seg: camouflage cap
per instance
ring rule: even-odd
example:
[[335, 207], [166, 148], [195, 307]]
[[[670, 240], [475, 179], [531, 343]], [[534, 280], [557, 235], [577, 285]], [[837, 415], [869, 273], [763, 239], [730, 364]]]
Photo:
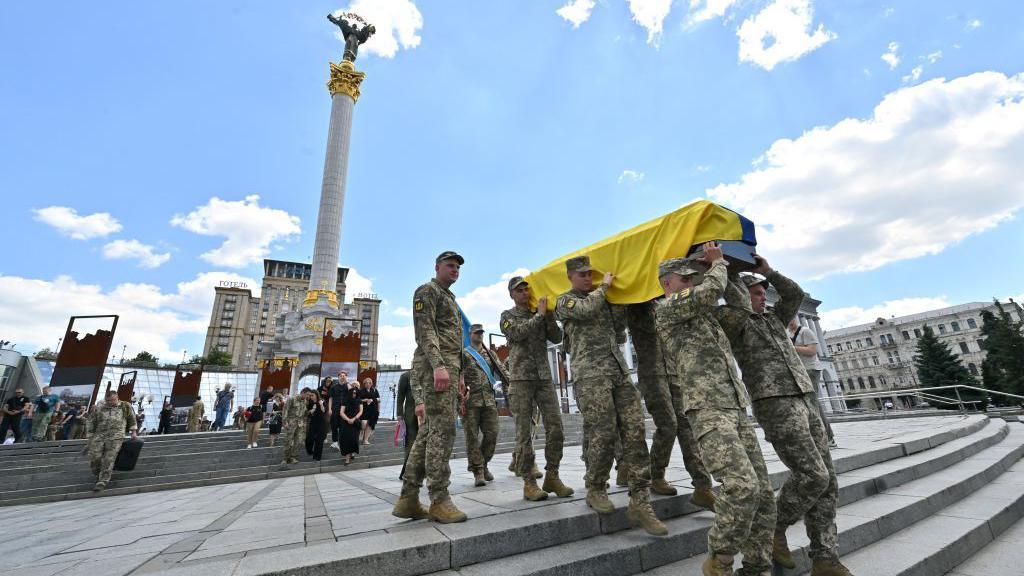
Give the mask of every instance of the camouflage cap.
[[589, 256], [578, 256], [565, 261], [566, 268], [568, 273], [577, 272], [587, 272], [593, 270], [591, 265]]
[[449, 260], [456, 260], [460, 265], [463, 265], [465, 261], [463, 257], [454, 251], [449, 250], [441, 253], [436, 259], [436, 263], [439, 264], [444, 261]]
[[472, 324], [470, 328], [470, 333], [483, 332], [484, 330], [483, 326], [480, 324]]
[[740, 276], [741, 281], [743, 282], [745, 286], [749, 288], [759, 284], [764, 284], [767, 288], [768, 281], [767, 279], [757, 275], [753, 274], [745, 274]]
[[664, 261], [659, 264], [658, 271], [658, 277], [661, 278], [669, 274], [675, 273], [681, 276], [688, 276], [701, 273], [688, 258], [673, 258]]
[[515, 289], [519, 286], [523, 284], [528, 284], [522, 276], [515, 276], [509, 280], [508, 284], [508, 288], [509, 292], [513, 291]]

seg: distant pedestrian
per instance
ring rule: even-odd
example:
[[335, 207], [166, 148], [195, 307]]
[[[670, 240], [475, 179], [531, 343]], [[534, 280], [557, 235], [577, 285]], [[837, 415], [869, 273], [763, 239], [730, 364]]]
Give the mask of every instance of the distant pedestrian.
[[[396, 416], [405, 424], [405, 439], [404, 450], [406, 460], [414, 443], [419, 429], [419, 419], [415, 412], [415, 399], [411, 390], [411, 370], [402, 373], [399, 379], [397, 388], [396, 409]], [[401, 477], [405, 469], [405, 463], [403, 460], [403, 467], [399, 477]]]
[[834, 448], [838, 447], [832, 428], [824, 410], [823, 403], [818, 397], [820, 389], [820, 379], [824, 368], [818, 356], [818, 341], [812, 330], [805, 328], [798, 323], [797, 318], [792, 318], [787, 327], [787, 331], [798, 355], [813, 385], [820, 417], [825, 426], [830, 446]]
[[15, 442], [20, 442], [23, 436], [21, 428], [22, 420], [26, 412], [31, 411], [31, 400], [24, 394], [23, 388], [19, 387], [14, 390], [14, 395], [5, 402], [2, 409], [3, 417], [2, 422], [0, 422], [0, 443], [7, 438], [8, 429], [12, 432]]
[[186, 432], [200, 432], [203, 424], [202, 422], [204, 418], [205, 407], [200, 397], [197, 396], [195, 401], [189, 410], [187, 418], [186, 428]]
[[34, 401], [34, 413], [32, 433], [32, 441], [46, 441], [51, 417], [55, 411], [59, 410], [61, 403], [58, 396], [52, 393], [50, 386], [45, 386], [42, 390], [42, 394]]
[[314, 461], [320, 461], [322, 457], [324, 441], [327, 435], [327, 422], [325, 416], [325, 408], [323, 399], [319, 396], [309, 401], [307, 410], [308, 418], [306, 433], [306, 447], [307, 453], [311, 455]]
[[347, 375], [345, 372], [341, 372], [337, 380], [332, 379], [329, 383], [329, 387], [327, 391], [327, 396], [324, 401], [330, 426], [332, 442], [331, 449], [339, 449], [339, 435], [344, 422], [341, 416], [341, 412], [345, 402], [348, 388]]
[[360, 399], [363, 405], [363, 414], [361, 418], [361, 439], [363, 444], [369, 446], [376, 425], [379, 417], [380, 395], [373, 380], [369, 378], [365, 378], [360, 389]]
[[245, 409], [243, 406], [239, 406], [233, 415], [233, 420], [234, 428], [238, 430], [243, 430], [245, 423]]
[[73, 438], [73, 433], [76, 422], [78, 420], [80, 407], [77, 405], [69, 405], [59, 425], [61, 430], [62, 439], [69, 440]]
[[22, 441], [25, 442], [30, 442], [32, 433], [34, 417], [35, 404], [31, 402], [26, 405], [22, 416], [20, 425]]
[[130, 431], [132, 439], [137, 439], [137, 430], [134, 415], [129, 403], [120, 401], [116, 391], [112, 390], [107, 392], [103, 403], [91, 410], [88, 425], [89, 442], [88, 449], [91, 469], [97, 480], [94, 491], [102, 491], [110, 480], [114, 463], [124, 439], [126, 428]]
[[172, 405], [169, 401], [165, 401], [159, 415], [159, 423], [158, 425], [157, 434], [169, 434], [171, 427], [171, 421], [174, 413], [174, 409]]
[[339, 432], [339, 440], [340, 452], [345, 458], [345, 464], [349, 464], [359, 451], [359, 436], [364, 408], [359, 388], [351, 386], [344, 401], [340, 415], [342, 422]]
[[259, 431], [264, 419], [264, 410], [258, 398], [254, 398], [251, 406], [245, 412], [245, 417], [246, 421], [245, 426], [247, 442], [247, 447], [249, 449], [258, 447], [258, 439]]
[[279, 436], [282, 430], [283, 420], [283, 411], [285, 403], [282, 395], [278, 393], [274, 395], [273, 400], [270, 405], [270, 412], [268, 417], [268, 427], [270, 442], [270, 446], [274, 447]]
[[213, 431], [223, 429], [228, 416], [231, 412], [234, 401], [234, 394], [231, 383], [226, 383], [223, 390], [217, 392], [215, 403], [215, 419], [210, 429]]
[[260, 400], [260, 403], [263, 408], [265, 413], [268, 413], [272, 411], [272, 407], [271, 405], [274, 398], [275, 394], [273, 386], [270, 386], [265, 390], [261, 392], [259, 396]]

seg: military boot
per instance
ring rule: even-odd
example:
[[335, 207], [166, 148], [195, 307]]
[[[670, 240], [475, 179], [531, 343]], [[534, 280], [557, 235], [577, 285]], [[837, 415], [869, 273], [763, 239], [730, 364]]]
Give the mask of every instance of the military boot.
[[489, 471], [488, 467], [485, 466], [483, 470], [484, 479], [488, 482], [490, 482], [494, 480], [494, 478], [493, 474]]
[[708, 556], [702, 565], [702, 572], [703, 576], [733, 576], [734, 573], [732, 569], [733, 560], [733, 556], [726, 556], [718, 554], [714, 554]]
[[486, 485], [486, 481], [482, 470], [477, 469], [473, 471], [474, 477], [474, 485], [477, 487], [481, 487]]
[[562, 498], [568, 497], [574, 495], [574, 490], [571, 488], [566, 486], [560, 479], [558, 472], [554, 470], [549, 470], [546, 475], [542, 488], [545, 493], [553, 493]]
[[652, 492], [659, 495], [670, 496], [678, 495], [677, 489], [671, 485], [663, 478], [652, 479], [650, 488]]
[[105, 482], [99, 481], [94, 486], [92, 490], [96, 492], [99, 492], [104, 490], [106, 486]]
[[627, 518], [632, 526], [641, 526], [649, 534], [657, 536], [664, 536], [668, 534], [668, 529], [656, 516], [648, 498], [631, 498], [629, 506], [627, 510]]
[[402, 495], [399, 500], [395, 503], [392, 513], [392, 515], [399, 518], [416, 520], [423, 519], [428, 517], [428, 511], [422, 507], [417, 494]]
[[613, 504], [609, 500], [606, 490], [597, 488], [588, 488], [586, 499], [588, 506], [601, 514], [609, 514], [613, 513], [615, 509]]
[[704, 487], [696, 487], [689, 501], [694, 505], [714, 512], [715, 508], [716, 497], [714, 493], [710, 488]]
[[546, 500], [548, 496], [545, 491], [538, 487], [536, 479], [528, 477], [524, 479], [524, 486], [523, 491], [524, 499], [530, 501], [539, 501]]
[[852, 576], [851, 572], [836, 558], [827, 558], [823, 559], [813, 559], [810, 576]]
[[616, 481], [616, 485], [620, 487], [626, 487], [629, 485], [628, 478], [628, 468], [624, 464], [620, 464], [619, 468], [617, 470]]
[[536, 464], [534, 464], [531, 471], [532, 474], [535, 479], [539, 479], [543, 477], [544, 473], [540, 471]]
[[796, 564], [788, 545], [785, 530], [776, 530], [773, 540], [773, 548], [772, 552], [774, 562], [783, 567], [789, 569], [794, 569]]
[[430, 505], [429, 512], [429, 516], [431, 520], [445, 524], [463, 522], [467, 520], [466, 514], [460, 511], [449, 498], [442, 501]]

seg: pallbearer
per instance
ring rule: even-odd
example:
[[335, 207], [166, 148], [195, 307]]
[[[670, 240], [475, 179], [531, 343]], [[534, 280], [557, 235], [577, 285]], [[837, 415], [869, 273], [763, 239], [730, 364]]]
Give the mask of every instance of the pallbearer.
[[470, 343], [472, 350], [465, 351], [463, 361], [464, 368], [465, 394], [463, 401], [463, 428], [467, 445], [468, 469], [474, 476], [475, 485], [479, 487], [495, 479], [487, 467], [495, 451], [498, 432], [498, 417], [492, 379], [494, 372], [482, 343], [484, 330], [481, 324], [473, 324], [470, 329]]

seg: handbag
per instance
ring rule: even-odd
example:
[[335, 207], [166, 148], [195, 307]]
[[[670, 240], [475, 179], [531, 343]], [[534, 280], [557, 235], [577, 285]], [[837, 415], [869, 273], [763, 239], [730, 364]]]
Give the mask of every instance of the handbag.
[[399, 446], [404, 447], [406, 443], [407, 436], [407, 432], [406, 427], [404, 420], [399, 420], [395, 426], [394, 439], [394, 446], [399, 447]]

